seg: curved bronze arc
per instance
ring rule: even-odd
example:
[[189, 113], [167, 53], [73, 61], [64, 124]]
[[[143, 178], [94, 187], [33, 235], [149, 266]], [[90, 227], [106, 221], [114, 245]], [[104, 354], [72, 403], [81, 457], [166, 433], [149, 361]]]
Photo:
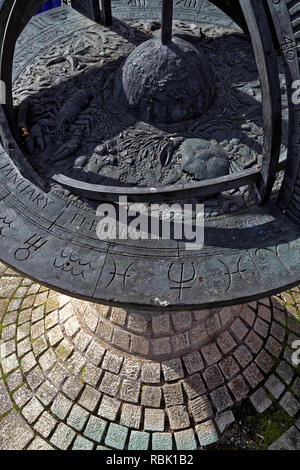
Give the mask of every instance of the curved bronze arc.
[[[241, 0], [207, 0], [216, 6], [231, 18], [245, 33], [249, 33], [247, 22], [245, 18], [243, 10], [241, 6]], [[278, 48], [278, 39], [275, 31], [272, 27], [271, 32], [273, 41], [276, 48]], [[270, 23], [270, 19], [268, 16], [268, 20]]]
[[80, 0], [71, 0], [71, 6], [75, 9], [80, 13], [86, 16], [93, 21], [109, 25], [112, 23], [112, 15], [111, 0], [90, 0], [83, 2]]
[[244, 32], [248, 32], [248, 26], [244, 16], [244, 14], [240, 4], [240, 0], [209, 0], [210, 3], [212, 3], [229, 16]]
[[94, 200], [117, 200], [121, 196], [126, 196], [129, 201], [145, 201], [150, 202], [180, 199], [187, 197], [198, 197], [198, 198], [211, 196], [212, 194], [247, 185], [257, 182], [259, 175], [259, 169], [253, 168], [244, 171], [208, 180], [205, 180], [194, 183], [171, 185], [160, 187], [142, 187], [112, 186], [88, 183], [73, 179], [62, 174], [53, 174], [52, 180], [62, 185], [72, 189], [74, 192], [86, 197], [90, 197]]
[[[14, 115], [12, 101], [12, 67], [15, 45], [18, 37], [23, 29], [35, 13], [45, 2], [45, 0], [27, 0], [25, 3], [24, 0], [0, 0], [0, 79], [6, 84], [6, 103], [4, 107], [6, 115], [11, 123], [14, 122]], [[82, 0], [72, 0], [72, 6], [81, 13], [98, 22], [102, 21], [106, 24], [110, 24], [111, 20], [111, 0], [89, 0], [83, 7]], [[244, 29], [247, 27], [239, 4], [239, 0], [209, 0], [213, 3], [227, 14]]]
[[13, 59], [16, 42], [22, 31], [39, 7], [41, 7], [46, 0], [27, 0], [25, 3], [24, 0], [3, 0], [0, 4], [0, 79], [5, 83], [6, 93], [6, 102], [4, 106], [5, 112], [10, 122], [14, 122], [14, 117], [12, 97], [12, 73]]
[[[119, 194], [125, 194], [133, 200], [147, 197], [150, 201], [160, 197], [167, 198], [176, 196], [174, 194], [206, 196], [212, 194], [217, 187], [220, 192], [227, 189], [231, 189], [242, 185], [249, 184], [257, 179], [258, 173], [258, 169], [253, 169], [233, 175], [229, 175], [215, 180], [208, 181], [182, 186], [176, 190], [172, 187], [148, 189], [134, 188], [114, 188], [89, 184], [78, 186], [79, 182], [65, 177], [62, 175], [56, 175], [53, 179], [67, 186], [71, 187], [76, 191], [97, 198], [101, 193], [102, 197], [106, 194], [111, 195], [113, 191]], [[0, 79], [6, 83], [6, 104], [4, 107], [12, 132], [17, 131], [12, 125], [15, 121], [12, 100], [12, 67], [15, 44], [19, 35], [39, 7], [43, 4], [45, 0], [31, 0], [27, 2], [25, 10], [23, 0], [3, 0], [2, 3], [3, 8], [0, 9], [0, 23], [3, 27], [1, 30], [3, 34], [0, 40], [2, 51], [0, 66]], [[91, 0], [89, 4], [91, 7], [85, 10], [81, 7], [79, 8], [81, 2], [78, 0], [73, 0], [72, 5], [82, 13], [96, 20], [100, 19], [96, 10], [94, 10], [95, 1]], [[102, 10], [106, 6], [108, 9], [110, 5], [110, 0], [102, 0]], [[18, 137], [17, 132], [15, 132], [15, 137]]]
[[[11, 124], [15, 121], [14, 117], [12, 93], [12, 75], [13, 59], [16, 42], [20, 34], [37, 10], [44, 4], [46, 0], [0, 0], [0, 78], [5, 84], [5, 101], [4, 108], [6, 116]], [[102, 21], [106, 24], [110, 24], [111, 20], [111, 0], [88, 0], [88, 2], [82, 2], [82, 0], [72, 0], [72, 6], [83, 14], [98, 22]], [[18, 135], [12, 130], [17, 138]]]
[[[293, 83], [300, 80], [300, 76], [299, 55], [298, 50], [299, 40], [295, 38], [295, 32], [293, 28], [294, 23], [296, 28], [300, 19], [300, 1], [288, 4], [282, 0], [268, 0], [268, 5], [270, 12], [278, 38], [279, 43], [287, 71], [286, 78], [287, 82], [289, 105], [289, 143], [286, 169], [284, 178], [278, 198], [277, 203], [281, 210], [284, 212], [298, 224], [300, 219], [300, 104], [293, 102], [292, 97], [294, 92]], [[291, 14], [293, 19], [289, 20]]]
[[[111, 4], [111, 0], [88, 0], [89, 7], [87, 8], [82, 6], [82, 0], [71, 0], [72, 7], [95, 21], [101, 21], [106, 24], [110, 24], [112, 19]], [[225, 13], [238, 25], [247, 33], [247, 26], [239, 0], [207, 0], [214, 4]], [[162, 0], [162, 8], [168, 10], [173, 10], [174, 0]]]
[[264, 126], [263, 160], [259, 178], [257, 183], [257, 187], [260, 198], [261, 204], [266, 203], [270, 196], [277, 174], [280, 155], [282, 128], [282, 117], [281, 94], [278, 69], [273, 40], [264, 1], [250, 0], [241, 0], [241, 6], [245, 17], [252, 42], [262, 89], [262, 99]]

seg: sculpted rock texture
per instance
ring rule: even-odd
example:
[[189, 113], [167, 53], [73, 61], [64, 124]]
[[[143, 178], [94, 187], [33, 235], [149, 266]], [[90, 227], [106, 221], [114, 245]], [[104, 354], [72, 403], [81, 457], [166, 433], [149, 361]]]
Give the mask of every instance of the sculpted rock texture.
[[200, 139], [188, 139], [180, 146], [179, 153], [181, 154], [182, 158], [181, 166], [183, 171], [194, 176], [197, 180], [209, 179], [223, 176], [229, 173], [229, 158], [225, 151], [220, 147], [207, 141]]
[[193, 45], [179, 37], [175, 36], [169, 45], [163, 45], [159, 39], [152, 39], [140, 45], [129, 55], [116, 77], [114, 93], [117, 100], [126, 108], [131, 109], [139, 120], [155, 123], [164, 122], [175, 122], [196, 117], [204, 113], [212, 103], [215, 95], [214, 74], [206, 60], [205, 56], [202, 51], [196, 49]]

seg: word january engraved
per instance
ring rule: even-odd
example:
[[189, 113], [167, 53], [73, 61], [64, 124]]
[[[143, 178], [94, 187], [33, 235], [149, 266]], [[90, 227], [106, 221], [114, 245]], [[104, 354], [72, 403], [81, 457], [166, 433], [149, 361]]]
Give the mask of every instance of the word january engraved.
[[54, 263], [54, 267], [64, 272], [69, 272], [72, 276], [77, 277], [82, 276], [80, 277], [85, 278], [87, 274], [87, 271], [96, 269], [93, 266], [91, 261], [84, 262], [80, 258], [74, 251], [68, 251], [67, 249], [63, 249], [61, 253], [62, 262], [55, 257]]
[[42, 247], [46, 245], [47, 241], [48, 240], [43, 240], [43, 237], [36, 234], [33, 234], [29, 239], [24, 242], [24, 247], [21, 247], [16, 250], [14, 254], [15, 259], [19, 261], [24, 261], [28, 259], [31, 255], [32, 253], [37, 251], [41, 249]]
[[44, 209], [54, 202], [49, 200], [47, 196], [44, 195], [36, 188], [33, 185], [23, 178], [15, 167], [9, 163], [6, 162], [0, 166], [1, 174], [5, 180], [5, 182], [8, 182], [12, 184], [22, 196], [25, 196], [28, 200], [32, 202], [42, 209]]
[[[192, 289], [192, 285], [189, 284], [196, 278], [196, 271], [194, 263], [185, 263], [183, 262], [178, 265], [174, 263], [171, 264], [168, 271], [168, 280], [176, 285], [170, 286], [171, 290], [178, 290], [178, 298], [182, 299], [184, 289]], [[178, 266], [179, 268], [179, 273], [178, 272]], [[177, 277], [177, 272], [179, 275]]]

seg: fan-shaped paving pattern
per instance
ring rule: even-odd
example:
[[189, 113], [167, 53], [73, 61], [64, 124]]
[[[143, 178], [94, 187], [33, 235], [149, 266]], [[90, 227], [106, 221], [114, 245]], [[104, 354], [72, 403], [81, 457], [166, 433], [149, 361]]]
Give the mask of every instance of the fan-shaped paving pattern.
[[[299, 413], [299, 379], [292, 361], [292, 342], [300, 336], [299, 323], [285, 312], [278, 300], [273, 298], [243, 306], [239, 316], [237, 307], [218, 310], [209, 320], [209, 313], [189, 312], [157, 316], [145, 315], [82, 302], [74, 301], [19, 276], [3, 265], [0, 285], [1, 331], [1, 367], [0, 448], [86, 449], [101, 448], [132, 449], [197, 449], [217, 441], [221, 433], [234, 419], [231, 408], [248, 397], [259, 412], [264, 412], [276, 399], [291, 416], [297, 417]], [[191, 337], [191, 332], [201, 329], [207, 333], [200, 346], [189, 352], [171, 351], [171, 358], [147, 359], [139, 353], [143, 339], [152, 345], [149, 350], [153, 355], [153, 342], [167, 337], [171, 340], [181, 334]], [[118, 343], [110, 347], [117, 330], [119, 334], [132, 335], [127, 352], [121, 350]], [[135, 354], [131, 353], [130, 344], [140, 343]], [[16, 425], [19, 429], [18, 438], [13, 434]]]

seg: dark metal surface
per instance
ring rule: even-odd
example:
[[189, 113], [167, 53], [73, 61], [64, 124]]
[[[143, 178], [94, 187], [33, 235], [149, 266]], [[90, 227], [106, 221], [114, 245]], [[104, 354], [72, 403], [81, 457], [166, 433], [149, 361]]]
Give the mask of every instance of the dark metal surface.
[[289, 116], [289, 141], [287, 166], [283, 182], [278, 200], [278, 205], [298, 226], [300, 219], [300, 105], [292, 102], [292, 82], [299, 80], [300, 75], [299, 62], [299, 36], [296, 34], [297, 26], [299, 20], [300, 2], [276, 2], [268, 0], [270, 10], [286, 67], [288, 71], [287, 75], [289, 106], [290, 111]]
[[162, 3], [162, 34], [161, 38], [162, 40], [162, 44], [167, 44], [171, 43], [172, 33], [173, 8], [173, 0], [164, 0]]
[[274, 47], [272, 40], [272, 34], [270, 30], [264, 6], [264, 2], [258, 2], [255, 0], [244, 0], [241, 4], [252, 40], [262, 88], [262, 95], [265, 137], [264, 138], [264, 157], [259, 179], [257, 185], [262, 204], [269, 199], [276, 176], [280, 154], [282, 124], [281, 113], [281, 102], [280, 85], [278, 77], [278, 70]]
[[96, 22], [100, 23], [102, 19], [101, 15], [100, 4], [99, 0], [72, 0], [71, 3], [73, 8], [84, 15], [88, 18]]
[[101, 21], [106, 25], [111, 25], [112, 23], [112, 17], [111, 0], [100, 0], [101, 14]]
[[[1, 143], [0, 168], [0, 242], [1, 258], [16, 269], [39, 281], [69, 294], [98, 302], [155, 310], [203, 309], [208, 307], [241, 303], [269, 295], [297, 284], [300, 280], [299, 175], [299, 143], [298, 106], [290, 102], [289, 136], [287, 167], [277, 204], [273, 200], [261, 207], [253, 204], [234, 212], [230, 210], [235, 200], [234, 192], [228, 195], [228, 210], [222, 215], [217, 213], [207, 220], [205, 228], [205, 245], [203, 249], [187, 250], [185, 243], [174, 240], [100, 241], [96, 233], [98, 219], [88, 200], [116, 199], [116, 195], [140, 193], [155, 199], [159, 190], [162, 198], [184, 201], [180, 193], [184, 187], [163, 185], [158, 191], [140, 187], [96, 186], [64, 175], [53, 177], [58, 183], [72, 191], [68, 194], [60, 189], [50, 190], [49, 183], [32, 166], [19, 138], [18, 144], [14, 136], [18, 130], [14, 126], [15, 119], [9, 88], [7, 104], [0, 112]], [[35, 58], [56, 45], [60, 37], [69, 39], [78, 31], [94, 30], [93, 23], [69, 8], [61, 8], [33, 19], [18, 43], [14, 67], [14, 84], [24, 74], [24, 64], [35, 64]], [[28, 2], [25, 14], [16, 1], [17, 10], [11, 10], [15, 2], [0, 0], [1, 49], [0, 66], [0, 78], [9, 84], [14, 44], [26, 21], [43, 2]], [[294, 2], [289, 12], [289, 3], [282, 1], [278, 3], [268, 2], [282, 49], [282, 55], [290, 70], [290, 81], [300, 79], [295, 34], [300, 4]], [[206, 195], [228, 189], [228, 179], [232, 188], [258, 181], [260, 171], [257, 167], [216, 179], [185, 184], [191, 195]], [[207, 24], [214, 18], [216, 23], [227, 27], [233, 23], [219, 14], [215, 7], [206, 2], [207, 9], [197, 8], [198, 2], [176, 2], [174, 10], [174, 18]], [[114, 17], [142, 17], [155, 20], [160, 16], [161, 6], [146, 2], [121, 2], [112, 2]], [[261, 66], [262, 87], [271, 98], [270, 105], [278, 98], [277, 81], [270, 85], [273, 64], [271, 58], [264, 56], [265, 46], [261, 36], [252, 39], [257, 57], [262, 53]], [[70, 62], [75, 69], [77, 81], [81, 77], [76, 65], [81, 58], [80, 54], [68, 50], [68, 55], [58, 56], [54, 54], [51, 63]], [[278, 161], [275, 146], [266, 149], [273, 163]], [[282, 38], [288, 29], [292, 44], [291, 48], [286, 48]], [[276, 126], [271, 123], [264, 125], [274, 137]], [[76, 190], [83, 191], [87, 201], [74, 197]], [[89, 95], [81, 93], [79, 98], [88, 103]], [[269, 115], [271, 122], [277, 114], [273, 107]], [[266, 172], [274, 180], [274, 170]], [[248, 16], [249, 30], [253, 32], [251, 21]], [[272, 43], [267, 55], [273, 55]], [[28, 77], [33, 70], [28, 67]], [[291, 82], [287, 82], [289, 94]]]

